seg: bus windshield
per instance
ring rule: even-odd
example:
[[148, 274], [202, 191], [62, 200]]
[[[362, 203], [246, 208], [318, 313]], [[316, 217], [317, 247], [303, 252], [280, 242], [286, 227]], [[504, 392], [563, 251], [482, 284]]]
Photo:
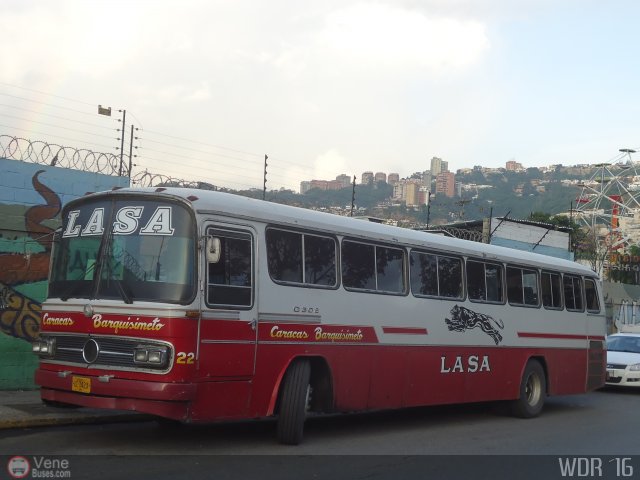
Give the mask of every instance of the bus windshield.
[[186, 207], [178, 203], [137, 198], [133, 204], [128, 197], [110, 197], [97, 200], [93, 199], [81, 204], [76, 202], [63, 211], [63, 224], [53, 252], [49, 288], [49, 298], [121, 299], [126, 303], [137, 301], [152, 301], [183, 304], [191, 302], [195, 294], [195, 253], [196, 231], [194, 219]]

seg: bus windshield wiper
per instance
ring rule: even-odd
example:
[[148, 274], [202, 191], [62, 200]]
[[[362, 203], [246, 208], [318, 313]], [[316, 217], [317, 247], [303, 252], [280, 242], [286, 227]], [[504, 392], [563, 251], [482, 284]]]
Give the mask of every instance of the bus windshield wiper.
[[121, 280], [113, 280], [115, 283], [120, 294], [122, 298], [126, 304], [132, 304], [133, 302], [133, 296], [125, 290], [125, 288], [123, 285], [123, 281]]

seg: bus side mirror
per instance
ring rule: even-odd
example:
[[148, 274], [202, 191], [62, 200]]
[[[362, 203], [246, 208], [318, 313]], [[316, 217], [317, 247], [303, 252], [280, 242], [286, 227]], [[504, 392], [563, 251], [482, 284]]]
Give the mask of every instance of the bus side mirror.
[[206, 258], [209, 263], [217, 263], [220, 261], [221, 253], [221, 241], [219, 237], [207, 237], [206, 244]]

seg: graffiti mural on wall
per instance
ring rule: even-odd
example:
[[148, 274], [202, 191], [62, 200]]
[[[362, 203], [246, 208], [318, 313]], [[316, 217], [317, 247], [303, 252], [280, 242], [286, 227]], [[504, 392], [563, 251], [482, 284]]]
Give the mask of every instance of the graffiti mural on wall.
[[54, 231], [60, 224], [59, 216], [63, 204], [88, 192], [128, 186], [128, 179], [98, 174], [0, 159], [0, 170], [4, 172], [0, 180], [0, 332], [15, 337], [30, 341], [38, 335], [41, 316], [41, 302], [45, 299], [50, 255]]
[[17, 292], [7, 285], [0, 283], [0, 293], [2, 296], [0, 307], [0, 329], [5, 333], [9, 335], [27, 340], [32, 340], [37, 337], [39, 330], [41, 315], [41, 305], [33, 300]]
[[[61, 209], [61, 201], [58, 195], [40, 181], [39, 177], [45, 170], [38, 170], [32, 178], [33, 189], [45, 200], [45, 205], [36, 205], [29, 208], [24, 215], [24, 230], [25, 238], [17, 240], [25, 246], [23, 253], [0, 253], [0, 322], [0, 327], [4, 333], [27, 340], [33, 340], [38, 334], [41, 315], [41, 305], [36, 299], [26, 296], [14, 288], [27, 283], [46, 281], [53, 233], [54, 229], [42, 223], [47, 220], [55, 220]], [[31, 254], [33, 242], [42, 247], [42, 251]]]

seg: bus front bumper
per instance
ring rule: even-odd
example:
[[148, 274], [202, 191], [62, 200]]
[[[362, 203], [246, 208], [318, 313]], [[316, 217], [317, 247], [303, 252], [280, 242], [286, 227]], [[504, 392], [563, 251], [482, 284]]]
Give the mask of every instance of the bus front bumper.
[[135, 380], [119, 379], [100, 376], [81, 375], [45, 370], [40, 368], [35, 371], [35, 383], [41, 386], [41, 399], [49, 401], [71, 404], [86, 407], [135, 411], [183, 421], [188, 420], [190, 403], [196, 396], [197, 385], [193, 384], [158, 382]]

